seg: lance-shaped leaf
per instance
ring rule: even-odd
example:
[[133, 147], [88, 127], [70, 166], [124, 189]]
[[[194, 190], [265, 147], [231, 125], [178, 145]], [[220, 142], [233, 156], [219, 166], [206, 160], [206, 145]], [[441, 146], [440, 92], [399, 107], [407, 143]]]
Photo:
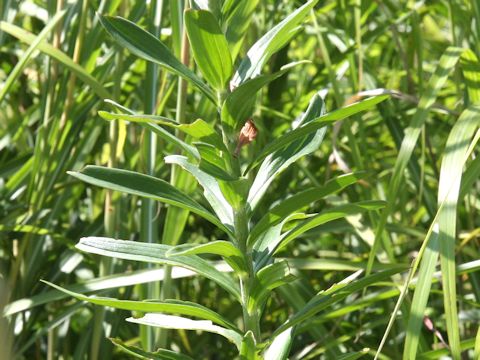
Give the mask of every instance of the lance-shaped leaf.
[[292, 344], [294, 336], [294, 328], [292, 327], [283, 332], [276, 336], [271, 343], [266, 349], [264, 353], [264, 360], [286, 360], [290, 351]]
[[263, 268], [271, 259], [272, 255], [278, 244], [281, 239], [281, 233], [284, 225], [288, 222], [294, 220], [298, 220], [308, 218], [308, 215], [301, 213], [294, 213], [282, 220], [279, 224], [271, 226], [265, 231], [261, 234], [253, 246], [253, 250], [255, 266], [256, 270]]
[[179, 329], [199, 331], [205, 331], [218, 334], [226, 338], [236, 345], [237, 349], [240, 349], [242, 341], [242, 336], [238, 332], [215, 325], [210, 321], [204, 320], [193, 320], [186, 318], [177, 316], [158, 314], [151, 314], [149, 313], [141, 318], [128, 318], [127, 321], [134, 323], [150, 326], [171, 329]]
[[367, 211], [375, 210], [385, 207], [385, 201], [364, 201], [350, 204], [336, 206], [312, 217], [306, 220], [302, 223], [291, 230], [282, 235], [277, 245], [278, 247], [276, 251], [277, 252], [287, 245], [290, 242], [305, 232], [318, 226], [337, 219]]
[[177, 129], [194, 138], [214, 146], [223, 151], [227, 151], [225, 146], [219, 133], [217, 133], [213, 127], [202, 119], [198, 119], [189, 124], [181, 124], [174, 120], [163, 116], [129, 113], [131, 114], [114, 113], [103, 111], [98, 111], [99, 116], [106, 120], [121, 120], [143, 124], [148, 123], [152, 123]]
[[[98, 277], [82, 283], [78, 283], [66, 286], [65, 289], [81, 294], [102, 291], [122, 287], [131, 286], [153, 282], [160, 282], [164, 280], [165, 276], [165, 272], [163, 268], [156, 268], [152, 269], [143, 269], [119, 274], [115, 274], [103, 277]], [[67, 297], [65, 293], [55, 290], [40, 293], [31, 297], [19, 299], [6, 305], [4, 308], [3, 316], [9, 316], [51, 302], [63, 299]], [[181, 267], [176, 266], [171, 269], [170, 279], [175, 279], [196, 276], [198, 275], [194, 272]], [[224, 264], [216, 264], [216, 268], [220, 268], [224, 269]]]
[[76, 246], [80, 250], [100, 255], [130, 260], [184, 267], [208, 278], [212, 280], [234, 295], [236, 299], [240, 299], [240, 294], [238, 286], [230, 276], [217, 270], [213, 265], [197, 256], [193, 255], [187, 256], [179, 256], [174, 258], [166, 256], [166, 252], [172, 248], [167, 245], [122, 240], [100, 237], [89, 237], [82, 238]]
[[216, 179], [200, 169], [195, 165], [189, 162], [186, 157], [178, 155], [172, 155], [165, 157], [165, 163], [175, 164], [180, 166], [196, 178], [198, 182], [204, 189], [204, 196], [210, 204], [221, 221], [224, 224], [231, 229], [233, 229], [233, 212], [232, 208], [225, 198]]
[[247, 172], [258, 165], [270, 154], [285, 147], [291, 143], [308, 135], [332, 123], [346, 118], [368, 109], [377, 104], [389, 98], [388, 94], [379, 96], [371, 97], [362, 101], [352, 104], [314, 119], [303, 126], [298, 127], [275, 140], [266, 146], [264, 148], [254, 161], [249, 165], [246, 171]]
[[214, 103], [216, 103], [216, 99], [212, 90], [196, 75], [176, 58], [171, 52], [157, 37], [142, 29], [135, 24], [128, 20], [120, 17], [112, 17], [99, 15], [99, 19], [104, 27], [119, 44], [141, 58], [158, 64], [195, 85], [200, 90]]
[[224, 144], [221, 136], [213, 127], [213, 126], [201, 119], [196, 119], [193, 123], [189, 124], [181, 124], [177, 126], [178, 129], [196, 139], [200, 141], [211, 145], [222, 151], [228, 151]]
[[222, 152], [218, 150], [215, 146], [205, 143], [199, 142], [194, 143], [196, 148], [200, 155], [200, 161], [199, 168], [219, 180], [228, 181], [234, 181], [238, 180], [238, 176], [232, 173], [231, 167], [230, 156], [226, 151]]
[[280, 261], [269, 265], [263, 268], [256, 274], [254, 283], [251, 289], [251, 297], [248, 306], [249, 311], [253, 311], [262, 307], [264, 301], [273, 289], [286, 284], [294, 280], [295, 278], [291, 272], [287, 262], [288, 261], [282, 260]]
[[411, 313], [408, 324], [404, 353], [404, 359], [416, 357], [423, 317], [427, 303], [432, 281], [432, 275], [440, 254], [442, 279], [446, 321], [449, 344], [454, 358], [460, 358], [460, 340], [456, 298], [456, 279], [455, 258], [457, 211], [463, 168], [468, 158], [469, 150], [474, 148], [478, 137], [471, 141], [473, 135], [480, 125], [480, 106], [472, 106], [463, 111], [450, 133], [448, 137], [440, 172], [440, 179], [438, 195], [439, 208], [438, 213], [438, 232], [434, 226], [433, 235], [423, 256], [419, 276], [419, 282], [422, 286], [417, 286], [413, 298]]
[[210, 12], [206, 10], [187, 10], [185, 13], [185, 25], [195, 61], [203, 75], [209, 84], [219, 91], [225, 89], [227, 83], [231, 78], [233, 71], [232, 61], [229, 50], [226, 38], [222, 32], [214, 15]]
[[238, 248], [234, 246], [231, 242], [225, 241], [215, 241], [204, 244], [184, 244], [173, 247], [165, 254], [169, 257], [173, 257], [185, 255], [212, 254], [221, 256], [232, 268], [236, 273], [246, 273], [248, 270], [245, 257]]
[[261, 75], [244, 83], [232, 91], [227, 97], [222, 107], [221, 113], [222, 127], [223, 129], [230, 138], [235, 137], [241, 126], [243, 126], [247, 119], [252, 116], [257, 92], [266, 85], [278, 78], [295, 66], [306, 63], [305, 61], [299, 61], [283, 66], [280, 71], [269, 75]]
[[266, 213], [250, 232], [248, 243], [252, 246], [263, 231], [264, 232], [269, 228], [276, 225], [291, 214], [306, 206], [310, 205], [328, 195], [335, 193], [365, 177], [368, 173], [364, 172], [365, 173], [354, 173], [342, 175], [329, 181], [323, 186], [311, 188], [296, 194], [282, 201]]
[[183, 354], [177, 353], [173, 351], [165, 349], [158, 349], [154, 352], [149, 352], [134, 346], [125, 343], [119, 339], [110, 338], [113, 344], [119, 348], [126, 353], [136, 357], [137, 358], [152, 360], [194, 360], [188, 356]]
[[[106, 99], [105, 102], [117, 109], [128, 113], [128, 114], [101, 112], [99, 112], [99, 115], [107, 120], [120, 119], [139, 123], [143, 127], [153, 132], [167, 142], [183, 150], [188, 154], [197, 159], [199, 159], [199, 155], [196, 149], [156, 124], [150, 121], [150, 115], [136, 114], [133, 110], [121, 105], [110, 99]], [[164, 125], [170, 124], [172, 122], [178, 125], [176, 121], [164, 117]]]
[[336, 303], [341, 301], [350, 295], [363, 289], [368, 286], [384, 280], [401, 271], [401, 269], [395, 268], [372, 274], [358, 280], [354, 280], [359, 273], [353, 274], [340, 283], [336, 284], [327, 290], [321, 292], [315, 296], [300, 310], [296, 313], [285, 323], [275, 330], [272, 336], [276, 336], [288, 329], [313, 317], [319, 312]]
[[310, 0], [293, 12], [269, 31], [250, 48], [245, 57], [240, 64], [232, 82], [233, 86], [238, 86], [245, 81], [259, 75], [264, 65], [273, 54], [287, 44], [287, 43], [295, 33], [296, 26], [307, 16], [318, 0]]
[[246, 33], [251, 22], [252, 16], [259, 0], [245, 0], [241, 1], [233, 0], [226, 0], [222, 8], [222, 12], [225, 19], [226, 29], [226, 38], [230, 48], [232, 59], [235, 60], [243, 42]]
[[[254, 210], [256, 206], [276, 176], [301, 157], [311, 153], [318, 149], [326, 132], [326, 127], [312, 132], [298, 139], [282, 149], [280, 149], [269, 155], [263, 162], [259, 170], [251, 187], [247, 200], [252, 210]], [[305, 113], [301, 118], [299, 122], [300, 127], [309, 123], [324, 114], [324, 102], [320, 95], [316, 94], [311, 100], [309, 105]]]
[[167, 182], [154, 177], [134, 172], [125, 170], [95, 166], [88, 166], [80, 172], [69, 172], [69, 174], [81, 180], [94, 185], [134, 195], [150, 198], [188, 210], [201, 216], [214, 224], [229, 234], [230, 230], [220, 222], [218, 218], [190, 197], [177, 189]]
[[133, 311], [146, 312], [155, 312], [162, 313], [177, 314], [197, 317], [206, 320], [211, 320], [217, 324], [239, 332], [238, 328], [227, 320], [217, 313], [201, 305], [192, 302], [177, 300], [166, 300], [161, 302], [151, 301], [142, 301], [120, 300], [115, 298], [86, 296], [82, 294], [70, 291], [59, 286], [43, 280], [43, 282], [54, 288], [82, 301], [85, 301], [93, 304], [112, 307], [114, 308]]

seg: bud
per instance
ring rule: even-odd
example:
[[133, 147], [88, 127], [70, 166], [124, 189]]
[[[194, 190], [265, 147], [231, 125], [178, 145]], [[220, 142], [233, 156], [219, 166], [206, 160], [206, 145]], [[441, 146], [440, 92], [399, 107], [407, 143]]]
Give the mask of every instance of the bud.
[[235, 153], [237, 156], [240, 150], [244, 145], [248, 145], [250, 143], [256, 138], [257, 134], [257, 129], [255, 125], [251, 119], [249, 119], [242, 128], [240, 132], [237, 147], [235, 151]]

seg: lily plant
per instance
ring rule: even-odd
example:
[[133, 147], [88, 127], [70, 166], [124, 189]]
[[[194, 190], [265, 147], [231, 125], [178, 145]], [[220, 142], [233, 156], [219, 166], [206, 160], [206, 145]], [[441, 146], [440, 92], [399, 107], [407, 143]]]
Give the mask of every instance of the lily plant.
[[[106, 120], [136, 123], [152, 132], [177, 149], [177, 153], [165, 157], [165, 163], [179, 167], [193, 176], [203, 189], [203, 200], [198, 200], [162, 179], [132, 171], [98, 166], [89, 166], [71, 175], [87, 183], [123, 193], [152, 199], [185, 210], [210, 222], [224, 234], [223, 239], [201, 244], [168, 245], [99, 237], [81, 238], [76, 248], [86, 252], [116, 258], [185, 268], [212, 281], [229, 293], [242, 309], [242, 319], [230, 318], [219, 309], [211, 309], [184, 299], [133, 301], [102, 297], [86, 296], [49, 284], [79, 299], [90, 303], [144, 313], [140, 318], [131, 317], [126, 321], [160, 328], [198, 330], [215, 333], [228, 339], [237, 350], [241, 359], [286, 359], [294, 341], [296, 327], [338, 302], [372, 284], [387, 279], [402, 269], [394, 268], [362, 277], [357, 273], [317, 294], [272, 332], [262, 330], [262, 320], [268, 308], [265, 304], [274, 290], [295, 280], [295, 268], [278, 253], [307, 231], [333, 220], [380, 208], [385, 204], [380, 201], [366, 201], [331, 206], [318, 213], [304, 213], [309, 206], [365, 178], [365, 173], [350, 173], [332, 179], [321, 186], [314, 186], [272, 203], [266, 213], [258, 215], [258, 208], [269, 187], [282, 172], [301, 158], [317, 150], [331, 124], [370, 108], [388, 97], [383, 95], [371, 97], [326, 114], [322, 95], [315, 94], [306, 108], [289, 131], [274, 139], [257, 152], [244, 150], [255, 140], [258, 131], [254, 119], [256, 96], [264, 87], [296, 66], [302, 66], [302, 61], [286, 65], [271, 75], [263, 72], [270, 57], [292, 39], [305, 17], [311, 12], [318, 0], [309, 0], [270, 30], [250, 48], [243, 59], [236, 60], [246, 29], [242, 25], [242, 9], [256, 2], [226, 1], [220, 18], [205, 6], [197, 5], [184, 11], [184, 23], [193, 57], [201, 75], [196, 74], [178, 59], [161, 40], [124, 18], [100, 16], [100, 21], [118, 44], [142, 59], [155, 63], [187, 81], [217, 109], [216, 118], [183, 123], [164, 117], [138, 113], [112, 101], [113, 111], [102, 111], [98, 114]], [[130, 353], [145, 358], [191, 359], [188, 355], [176, 353], [169, 349], [159, 349], [152, 353], [116, 339], [114, 343]], [[221, 258], [229, 267], [218, 268], [218, 262], [211, 261], [212, 255]]]

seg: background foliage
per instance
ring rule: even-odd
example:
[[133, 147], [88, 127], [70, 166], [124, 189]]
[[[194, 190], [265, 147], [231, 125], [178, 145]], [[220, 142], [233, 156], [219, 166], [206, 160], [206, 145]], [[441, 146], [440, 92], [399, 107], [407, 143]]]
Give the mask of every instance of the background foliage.
[[[314, 212], [329, 206], [368, 200], [387, 200], [385, 210], [339, 219], [311, 230], [282, 250], [299, 279], [280, 289], [268, 300], [263, 332], [271, 333], [318, 291], [327, 289], [359, 269], [382, 269], [398, 264], [408, 267], [420, 252], [423, 256], [417, 272], [407, 272], [352, 295], [329, 310], [300, 324], [291, 352], [291, 359], [358, 357], [372, 357], [380, 345], [390, 319], [395, 319], [380, 358], [436, 358], [449, 353], [441, 342], [449, 342], [453, 358], [473, 358], [480, 353], [478, 330], [480, 293], [479, 264], [478, 178], [480, 163], [475, 155], [478, 123], [480, 32], [480, 9], [477, 1], [321, 1], [302, 24], [297, 35], [268, 62], [264, 73], [272, 73], [291, 61], [308, 60], [269, 84], [257, 99], [254, 118], [259, 135], [241, 156], [251, 157], [288, 130], [316, 92], [327, 89], [326, 108], [329, 112], [357, 100], [360, 92], [381, 87], [393, 95], [373, 110], [353, 116], [329, 129], [319, 149], [290, 167], [268, 187], [267, 199], [259, 204], [258, 214], [266, 213], [268, 204], [352, 170], [368, 170], [372, 175], [309, 209]], [[192, 185], [193, 181], [164, 163], [163, 157], [176, 151], [168, 143], [151, 135], [138, 125], [104, 121], [97, 112], [110, 109], [105, 97], [140, 113], [152, 113], [186, 122], [217, 117], [210, 103], [176, 76], [156, 68], [119, 47], [102, 27], [95, 13], [120, 15], [160, 36], [176, 56], [195, 70], [195, 64], [182, 49], [182, 4], [178, 1], [149, 2], [131, 1], [4, 1], [0, 3], [0, 199], [0, 303], [7, 304], [0, 329], [1, 348], [10, 349], [16, 357], [28, 359], [87, 358], [129, 358], [104, 337], [119, 338], [133, 345], [159, 343], [199, 359], [228, 359], [236, 354], [231, 344], [216, 335], [183, 331], [151, 334], [145, 328], [124, 321], [132, 312], [87, 305], [41, 283], [41, 278], [76, 292], [131, 299], [174, 298], [193, 301], [240, 319], [242, 311], [225, 291], [209, 281], [176, 268], [165, 278], [164, 269], [122, 260], [112, 261], [77, 251], [74, 247], [80, 237], [95, 235], [145, 241], [145, 228], [156, 241], [200, 243], [219, 239], [220, 232], [202, 218], [154, 203], [141, 203], [139, 197], [111, 193], [81, 182], [66, 173], [82, 169], [87, 164], [107, 165], [152, 174], [175, 184], [200, 200], [201, 191]], [[239, 46], [237, 62], [257, 39], [304, 2], [300, 1], [264, 0], [255, 5], [243, 44]], [[411, 291], [406, 295], [404, 283], [413, 276]], [[220, 12], [220, 2], [210, 1], [213, 12]], [[411, 352], [418, 340], [418, 353]], [[396, 308], [398, 296], [404, 301]]]

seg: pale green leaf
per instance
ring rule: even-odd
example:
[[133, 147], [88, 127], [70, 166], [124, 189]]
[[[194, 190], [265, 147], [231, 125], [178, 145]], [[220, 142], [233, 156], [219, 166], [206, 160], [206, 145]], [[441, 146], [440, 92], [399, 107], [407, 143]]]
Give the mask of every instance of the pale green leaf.
[[205, 331], [218, 334], [226, 338], [233, 343], [240, 349], [242, 337], [238, 332], [215, 325], [210, 321], [204, 320], [193, 320], [177, 316], [147, 313], [141, 318], [128, 318], [127, 321], [134, 323], [150, 326], [171, 329], [179, 329], [199, 331]]
[[186, 29], [189, 39], [195, 61], [203, 75], [209, 84], [219, 91], [223, 91], [231, 77], [233, 72], [232, 59], [229, 50], [226, 38], [222, 32], [215, 17], [211, 12], [204, 10], [187, 10], [184, 16]]
[[92, 296], [87, 296], [73, 292], [44, 280], [44, 283], [77, 299], [83, 301], [98, 305], [111, 307], [119, 309], [142, 312], [152, 312], [184, 315], [197, 317], [206, 320], [210, 320], [217, 324], [239, 332], [237, 327], [217, 313], [201, 305], [191, 302], [178, 300], [150, 301], [141, 301], [121, 300], [113, 298]]
[[194, 255], [187, 256], [167, 257], [166, 252], [171, 249], [171, 246], [165, 245], [122, 240], [100, 237], [89, 237], [82, 238], [76, 246], [80, 250], [100, 255], [136, 261], [171, 265], [172, 266], [178, 266], [186, 268], [214, 281], [225, 289], [239, 299], [240, 293], [237, 285], [229, 275], [219, 271], [210, 263]]

